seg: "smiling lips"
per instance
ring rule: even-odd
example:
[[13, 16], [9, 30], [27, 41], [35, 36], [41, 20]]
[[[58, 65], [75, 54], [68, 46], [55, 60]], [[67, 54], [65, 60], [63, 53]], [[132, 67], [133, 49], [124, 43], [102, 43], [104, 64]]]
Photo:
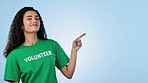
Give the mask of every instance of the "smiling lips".
[[33, 24], [30, 26], [39, 26], [37, 24]]

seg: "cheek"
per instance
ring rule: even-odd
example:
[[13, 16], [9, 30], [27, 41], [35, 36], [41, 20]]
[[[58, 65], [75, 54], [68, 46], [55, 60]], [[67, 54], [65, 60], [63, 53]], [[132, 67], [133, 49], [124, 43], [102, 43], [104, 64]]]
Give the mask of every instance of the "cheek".
[[22, 28], [22, 29], [27, 30], [29, 28], [29, 24], [23, 23]]
[[30, 31], [31, 30], [30, 27], [29, 23], [25, 22], [24, 21], [22, 27], [23, 31]]
[[38, 24], [39, 28], [41, 24], [39, 20]]

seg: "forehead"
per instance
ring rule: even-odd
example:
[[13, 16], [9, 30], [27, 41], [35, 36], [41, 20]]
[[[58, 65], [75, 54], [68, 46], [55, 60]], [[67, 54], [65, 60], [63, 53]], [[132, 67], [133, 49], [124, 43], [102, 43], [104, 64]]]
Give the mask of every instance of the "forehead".
[[38, 16], [38, 15], [35, 11], [29, 10], [31, 11], [28, 11], [24, 13], [24, 17], [31, 16]]

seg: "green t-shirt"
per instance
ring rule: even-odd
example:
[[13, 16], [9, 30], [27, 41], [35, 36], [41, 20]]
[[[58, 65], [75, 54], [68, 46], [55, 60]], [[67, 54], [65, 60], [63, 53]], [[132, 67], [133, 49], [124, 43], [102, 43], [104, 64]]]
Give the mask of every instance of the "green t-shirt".
[[12, 51], [8, 56], [6, 62], [4, 78], [4, 80], [9, 81], [15, 81], [19, 82], [20, 80], [21, 79], [23, 83], [57, 83], [57, 81], [55, 67], [56, 66], [59, 70], [65, 66], [66, 66], [69, 61], [69, 59], [68, 57], [59, 44], [55, 41], [50, 39], [46, 40], [43, 40], [39, 39], [36, 43], [30, 46], [24, 46], [23, 44], [21, 45], [17, 48]]

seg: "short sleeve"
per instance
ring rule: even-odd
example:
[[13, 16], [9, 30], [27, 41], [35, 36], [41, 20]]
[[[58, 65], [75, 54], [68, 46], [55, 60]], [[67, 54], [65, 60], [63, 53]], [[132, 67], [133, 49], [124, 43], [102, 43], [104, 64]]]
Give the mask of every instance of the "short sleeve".
[[[14, 81], [19, 82], [20, 78], [20, 76], [19, 67], [17, 62], [15, 58], [9, 55], [6, 60], [5, 68], [4, 79], [6, 81]], [[10, 57], [9, 58], [9, 56], [10, 56]]]
[[55, 45], [56, 50], [55, 48], [56, 52], [56, 60], [55, 64], [58, 69], [60, 70], [65, 66], [68, 64], [69, 60], [69, 58], [64, 51], [60, 45], [56, 42], [56, 47]]

